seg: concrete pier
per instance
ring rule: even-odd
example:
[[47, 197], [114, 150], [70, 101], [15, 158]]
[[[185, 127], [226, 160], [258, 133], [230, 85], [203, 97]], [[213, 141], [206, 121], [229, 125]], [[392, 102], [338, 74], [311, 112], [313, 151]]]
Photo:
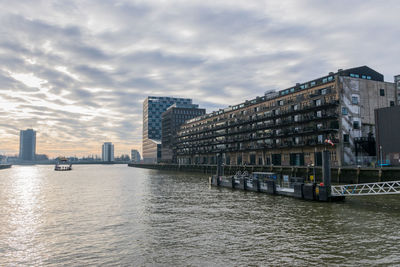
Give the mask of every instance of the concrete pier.
[[[368, 168], [346, 167], [331, 167], [330, 175], [332, 184], [342, 184], [365, 183], [369, 183], [383, 181], [393, 181], [400, 180], [400, 168], [389, 167], [380, 169], [381, 168]], [[308, 166], [263, 166], [251, 165], [247, 166], [237, 165], [225, 165], [223, 168], [224, 175], [233, 175], [239, 171], [247, 171], [248, 173], [257, 172], [273, 172], [282, 175], [288, 175], [291, 177], [304, 177], [306, 182], [310, 182], [310, 178], [314, 173], [314, 167]], [[161, 164], [135, 164], [131, 163], [127, 166], [134, 167], [152, 169], [176, 171], [195, 172], [213, 175], [217, 172], [217, 165], [195, 165]], [[315, 174], [317, 183], [323, 182], [323, 171], [322, 167], [315, 167]]]

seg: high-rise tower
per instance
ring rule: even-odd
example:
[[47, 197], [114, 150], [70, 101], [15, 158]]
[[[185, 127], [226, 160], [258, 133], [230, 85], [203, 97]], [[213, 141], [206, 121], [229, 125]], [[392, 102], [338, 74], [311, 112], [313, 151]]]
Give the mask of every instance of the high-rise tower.
[[102, 146], [102, 161], [109, 162], [113, 162], [114, 160], [114, 145], [110, 142], [105, 142]]
[[36, 149], [36, 133], [37, 132], [32, 129], [29, 129], [25, 130], [21, 130], [20, 133], [20, 143], [19, 158], [23, 160], [32, 161], [35, 159]]

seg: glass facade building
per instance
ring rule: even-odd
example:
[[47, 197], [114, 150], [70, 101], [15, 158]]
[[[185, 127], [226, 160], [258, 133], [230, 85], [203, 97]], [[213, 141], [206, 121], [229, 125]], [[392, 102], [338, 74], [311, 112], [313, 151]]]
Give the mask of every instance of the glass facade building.
[[37, 132], [32, 129], [29, 129], [25, 130], [21, 130], [20, 133], [20, 143], [19, 158], [22, 160], [32, 161], [35, 160], [36, 148], [36, 133]]
[[143, 130], [142, 153], [143, 161], [146, 163], [153, 163], [158, 161], [161, 157], [161, 147], [162, 127], [161, 122], [162, 113], [166, 111], [168, 107], [174, 104], [183, 105], [192, 105], [192, 100], [185, 98], [161, 97], [157, 97], [149, 96], [144, 100], [143, 105]]

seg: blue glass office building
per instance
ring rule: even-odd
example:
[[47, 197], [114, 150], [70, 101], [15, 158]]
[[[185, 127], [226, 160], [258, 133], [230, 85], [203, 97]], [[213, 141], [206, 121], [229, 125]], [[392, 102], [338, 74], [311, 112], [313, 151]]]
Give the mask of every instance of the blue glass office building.
[[148, 163], [157, 162], [161, 157], [161, 133], [162, 135], [161, 126], [162, 121], [161, 117], [162, 113], [166, 111], [168, 107], [174, 104], [183, 105], [192, 105], [192, 99], [183, 98], [165, 97], [157, 97], [149, 96], [144, 100], [143, 105], [143, 131], [142, 154], [143, 160]]
[[32, 129], [29, 129], [25, 130], [21, 130], [20, 133], [20, 142], [19, 159], [27, 161], [31, 161], [35, 160], [36, 148], [36, 133], [37, 132]]

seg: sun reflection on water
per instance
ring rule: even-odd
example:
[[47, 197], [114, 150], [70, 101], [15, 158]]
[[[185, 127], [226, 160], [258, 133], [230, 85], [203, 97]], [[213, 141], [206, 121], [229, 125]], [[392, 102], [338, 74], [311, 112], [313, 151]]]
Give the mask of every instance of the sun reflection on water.
[[33, 166], [21, 166], [14, 169], [13, 176], [8, 179], [10, 193], [5, 202], [8, 212], [4, 214], [6, 221], [6, 241], [8, 249], [5, 253], [7, 257], [12, 257], [14, 261], [22, 264], [31, 263], [40, 264], [41, 262], [40, 253], [42, 244], [37, 241], [37, 235], [41, 222], [41, 188], [42, 180], [40, 168]]

